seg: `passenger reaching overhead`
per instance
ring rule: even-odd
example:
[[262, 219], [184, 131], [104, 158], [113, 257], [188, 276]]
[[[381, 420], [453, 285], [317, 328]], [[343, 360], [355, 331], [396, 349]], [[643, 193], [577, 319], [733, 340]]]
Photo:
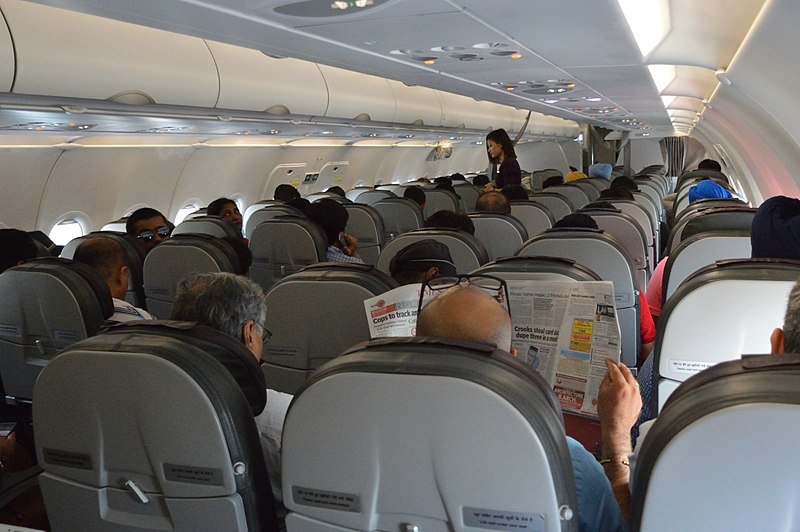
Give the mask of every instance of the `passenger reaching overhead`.
[[26, 232], [16, 229], [0, 229], [0, 273], [14, 266], [20, 265], [29, 260], [37, 257], [37, 248], [31, 236]]
[[137, 238], [147, 253], [163, 241], [169, 238], [173, 227], [163, 214], [157, 210], [149, 207], [144, 207], [133, 212], [128, 218], [126, 225], [126, 232], [131, 235]]
[[222, 197], [215, 200], [208, 205], [207, 210], [207, 214], [213, 216], [218, 216], [229, 222], [236, 227], [240, 235], [242, 234], [243, 224], [243, 218], [235, 201], [231, 199]]
[[[171, 320], [190, 321], [213, 328], [241, 341], [260, 362], [264, 346], [272, 335], [265, 327], [266, 309], [264, 295], [260, 287], [249, 279], [232, 273], [204, 273], [180, 282], [172, 309]], [[266, 408], [255, 418], [279, 518], [285, 515], [282, 494], [280, 461], [282, 428], [292, 396], [267, 388]]]
[[[488, 343], [515, 356], [515, 351], [511, 346], [512, 326], [510, 317], [504, 308], [488, 292], [474, 286], [457, 286], [447, 290], [433, 300], [422, 309], [417, 324], [417, 336], [437, 336]], [[566, 436], [574, 474], [578, 507], [579, 531], [605, 531], [626, 530], [626, 526], [608, 480], [598, 462], [578, 441]]]
[[390, 273], [393, 279], [402, 285], [426, 282], [437, 276], [457, 276], [456, 268], [447, 246], [432, 239], [426, 239], [411, 244], [403, 248], [391, 259], [389, 267]]
[[363, 260], [359, 257], [357, 249], [359, 241], [354, 237], [344, 232], [349, 216], [346, 208], [336, 201], [329, 199], [322, 199], [310, 205], [306, 211], [307, 217], [321, 227], [326, 236], [327, 242], [327, 261], [363, 264]]
[[280, 201], [287, 202], [287, 203], [296, 198], [300, 198], [301, 196], [299, 192], [296, 188], [291, 185], [287, 184], [281, 184], [276, 187], [274, 194], [274, 199]]
[[98, 272], [108, 286], [113, 300], [114, 312], [107, 320], [115, 322], [123, 322], [156, 319], [145, 310], [136, 307], [124, 300], [129, 284], [129, 274], [124, 252], [120, 244], [109, 238], [98, 237], [86, 240], [77, 247], [73, 256], [73, 260], [86, 264]]
[[486, 144], [489, 161], [494, 164], [499, 164], [498, 171], [494, 186], [496, 188], [502, 188], [508, 185], [514, 184], [521, 185], [521, 171], [514, 148], [512, 141], [504, 129], [497, 129], [490, 132], [486, 137]]

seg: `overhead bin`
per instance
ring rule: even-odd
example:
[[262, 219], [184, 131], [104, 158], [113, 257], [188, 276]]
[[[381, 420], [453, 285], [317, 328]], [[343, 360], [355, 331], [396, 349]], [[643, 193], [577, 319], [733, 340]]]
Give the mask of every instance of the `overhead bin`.
[[278, 59], [270, 57], [258, 51], [212, 41], [206, 41], [216, 63], [219, 74], [220, 93], [217, 108], [261, 111], [287, 109], [290, 114], [323, 116], [328, 108], [328, 93], [325, 80], [316, 64], [309, 62], [288, 58]]
[[14, 75], [15, 63], [13, 44], [5, 18], [0, 14], [0, 92], [10, 92], [12, 87]]
[[16, 59], [15, 93], [83, 98], [104, 100], [116, 97], [127, 103], [150, 103], [213, 107], [217, 101], [219, 80], [212, 56], [202, 39], [16, 0], [2, 0], [0, 7], [13, 37]]
[[492, 123], [492, 116], [491, 111], [493, 104], [486, 102], [476, 101], [475, 99], [447, 92], [437, 91], [442, 102], [443, 116], [443, 125], [447, 127], [485, 129], [489, 129]]
[[349, 71], [324, 65], [318, 65], [328, 88], [329, 105], [325, 117], [389, 122], [394, 119], [396, 110], [395, 97], [386, 79], [369, 75], [356, 73]]
[[415, 86], [409, 86], [394, 80], [387, 80], [396, 100], [396, 113], [392, 122], [406, 124], [412, 124], [435, 127], [442, 125], [443, 114], [441, 101], [436, 90]]

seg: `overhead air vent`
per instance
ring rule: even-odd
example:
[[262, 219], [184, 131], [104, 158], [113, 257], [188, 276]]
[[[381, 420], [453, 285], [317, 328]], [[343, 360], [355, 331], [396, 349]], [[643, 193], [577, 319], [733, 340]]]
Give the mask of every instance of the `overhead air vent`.
[[290, 110], [287, 106], [278, 104], [280, 105], [274, 105], [266, 109], [265, 113], [273, 115], [287, 115], [292, 114]]
[[572, 80], [548, 80], [546, 81], [524, 81], [518, 83], [524, 93], [531, 94], [550, 95], [561, 94], [572, 91], [576, 85]]
[[303, 0], [305, 1], [296, 2], [279, 6], [274, 8], [274, 12], [282, 15], [297, 17], [316, 18], [339, 17], [361, 13], [365, 11], [379, 6], [389, 0]]
[[107, 99], [108, 101], [131, 105], [147, 105], [154, 104], [155, 100], [150, 96], [144, 92], [132, 90], [133, 91], [125, 91], [116, 94]]
[[84, 131], [93, 128], [97, 124], [79, 123], [74, 122], [66, 123], [42, 122], [28, 122], [30, 123], [17, 124], [0, 127], [1, 130], [12, 130], [35, 131]]

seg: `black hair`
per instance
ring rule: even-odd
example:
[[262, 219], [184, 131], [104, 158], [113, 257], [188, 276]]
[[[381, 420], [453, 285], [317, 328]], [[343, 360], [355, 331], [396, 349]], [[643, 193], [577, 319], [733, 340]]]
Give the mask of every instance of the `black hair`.
[[131, 235], [136, 236], [136, 226], [140, 221], [149, 219], [154, 217], [159, 216], [164, 220], [166, 226], [171, 227], [171, 225], [164, 215], [158, 210], [148, 207], [143, 207], [135, 211], [127, 218], [126, 225], [126, 232]]
[[440, 228], [462, 230], [474, 236], [475, 228], [471, 219], [466, 215], [446, 210], [440, 210], [431, 215], [426, 221], [424, 226], [427, 228]]
[[[486, 139], [487, 143], [491, 140], [501, 146], [506, 158], [516, 159], [516, 155], [513, 144], [507, 132], [503, 129], [496, 129], [487, 134]], [[498, 162], [500, 161], [492, 160], [490, 156], [490, 162]]]
[[610, 188], [623, 188], [632, 192], [639, 192], [639, 187], [632, 178], [621, 176], [616, 178], [611, 181]]
[[501, 193], [508, 198], [509, 201], [516, 200], [527, 200], [529, 197], [526, 189], [521, 185], [517, 185], [507, 185], [501, 189]]
[[244, 242], [242, 238], [227, 236], [222, 238], [225, 241], [233, 248], [236, 253], [239, 260], [239, 269], [238, 274], [246, 276], [248, 274], [253, 258], [252, 252]]
[[333, 186], [328, 188], [325, 192], [331, 194], [335, 194], [342, 197], [347, 197], [343, 188], [338, 186]]
[[473, 178], [473, 185], [478, 186], [484, 186], [488, 184], [489, 180], [488, 176], [481, 174], [477, 175]]
[[720, 163], [714, 160], [710, 159], [703, 159], [698, 165], [698, 170], [712, 170], [716, 171], [721, 172], [722, 170]]
[[207, 214], [214, 216], [219, 216], [226, 204], [231, 204], [235, 205], [238, 210], [238, 206], [234, 200], [225, 197], [221, 197], [213, 201], [208, 205], [207, 210]]
[[293, 199], [286, 202], [289, 206], [295, 207], [305, 214], [308, 208], [312, 203], [308, 200], [302, 197], [298, 197]]
[[276, 187], [274, 194], [274, 199], [277, 200], [287, 202], [293, 199], [298, 198], [301, 196], [299, 192], [296, 188], [291, 185], [287, 184], [281, 184]]
[[22, 261], [26, 261], [37, 257], [38, 250], [32, 237], [25, 232], [17, 229], [0, 229], [0, 273]]
[[421, 187], [417, 186], [409, 186], [405, 188], [403, 195], [404, 198], [412, 199], [413, 200], [422, 207], [426, 202], [426, 196], [424, 191]]
[[308, 218], [319, 225], [325, 233], [329, 246], [333, 244], [338, 238], [340, 232], [344, 231], [348, 221], [349, 215], [346, 208], [335, 200], [324, 198], [313, 203], [306, 209], [306, 214]]
[[598, 229], [598, 225], [592, 217], [583, 213], [572, 213], [557, 221], [553, 226], [553, 228], [581, 228]]
[[563, 176], [557, 175], [546, 178], [543, 182], [542, 187], [544, 189], [551, 187], [564, 184], [564, 180]]
[[626, 188], [616, 187], [612, 187], [601, 192], [599, 197], [603, 199], [614, 199], [633, 200], [635, 199], [632, 192]]

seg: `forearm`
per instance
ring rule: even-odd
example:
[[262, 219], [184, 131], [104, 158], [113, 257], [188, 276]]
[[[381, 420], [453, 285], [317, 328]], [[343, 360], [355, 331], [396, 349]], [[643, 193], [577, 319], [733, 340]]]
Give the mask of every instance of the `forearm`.
[[630, 488], [630, 469], [627, 461], [632, 451], [630, 434], [619, 430], [603, 432], [603, 443], [601, 449], [601, 463], [605, 473], [611, 485], [622, 514], [626, 521], [629, 521], [631, 497]]

